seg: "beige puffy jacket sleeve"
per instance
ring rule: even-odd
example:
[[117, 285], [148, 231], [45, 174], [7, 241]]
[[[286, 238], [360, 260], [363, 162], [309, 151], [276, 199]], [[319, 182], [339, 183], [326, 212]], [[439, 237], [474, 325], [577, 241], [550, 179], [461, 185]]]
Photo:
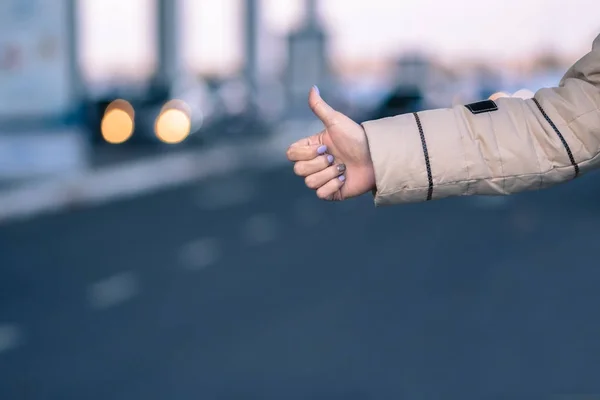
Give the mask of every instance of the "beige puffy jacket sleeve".
[[397, 116], [363, 123], [368, 140], [376, 177], [375, 205], [383, 205], [414, 202], [464, 195], [501, 195], [544, 188], [570, 180], [588, 171], [600, 167], [600, 35], [594, 40], [593, 49], [570, 68], [556, 88], [545, 88], [538, 91], [532, 99], [502, 98], [494, 102], [488, 101]]

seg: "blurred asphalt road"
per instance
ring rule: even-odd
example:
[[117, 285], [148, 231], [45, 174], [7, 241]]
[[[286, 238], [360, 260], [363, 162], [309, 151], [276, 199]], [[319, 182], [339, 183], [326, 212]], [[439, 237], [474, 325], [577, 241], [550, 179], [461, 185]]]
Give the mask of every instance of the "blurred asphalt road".
[[378, 399], [553, 398], [548, 395], [600, 393], [600, 228], [600, 176], [594, 175], [555, 189], [503, 199], [456, 199], [375, 210], [369, 197], [340, 204], [318, 202], [288, 168], [269, 171], [248, 171], [91, 208], [77, 209], [0, 226], [0, 399], [80, 400], [225, 399]]

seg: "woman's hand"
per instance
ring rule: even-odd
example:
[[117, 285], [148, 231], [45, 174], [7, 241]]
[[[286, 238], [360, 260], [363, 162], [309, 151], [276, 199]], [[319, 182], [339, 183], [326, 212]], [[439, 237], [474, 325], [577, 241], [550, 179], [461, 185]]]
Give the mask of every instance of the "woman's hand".
[[291, 145], [287, 151], [287, 156], [290, 161], [295, 162], [294, 171], [297, 175], [305, 177], [305, 182], [308, 187], [315, 190], [318, 197], [322, 199], [335, 200], [341, 200], [358, 196], [373, 190], [375, 186], [375, 176], [367, 140], [363, 127], [341, 113], [331, 108], [320, 96], [317, 87], [312, 87], [309, 96], [309, 105], [313, 112], [324, 123], [324, 130], [317, 134], [301, 140]]

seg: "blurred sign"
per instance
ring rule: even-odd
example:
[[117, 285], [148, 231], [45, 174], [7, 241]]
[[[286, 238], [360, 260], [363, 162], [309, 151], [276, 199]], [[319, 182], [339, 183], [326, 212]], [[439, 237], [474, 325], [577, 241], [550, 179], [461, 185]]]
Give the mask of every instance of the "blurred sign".
[[19, 118], [45, 115], [61, 115], [69, 110], [72, 92], [72, 79], [70, 71], [72, 54], [69, 43], [70, 20], [69, 15], [70, 0], [0, 0], [0, 118]]

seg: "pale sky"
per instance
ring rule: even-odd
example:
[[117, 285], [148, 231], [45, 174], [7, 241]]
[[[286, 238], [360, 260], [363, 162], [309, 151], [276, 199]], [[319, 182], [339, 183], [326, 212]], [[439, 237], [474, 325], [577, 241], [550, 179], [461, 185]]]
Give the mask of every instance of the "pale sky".
[[[574, 61], [589, 50], [592, 40], [600, 31], [600, 6], [597, 0], [507, 0], [497, 1], [465, 0], [320, 0], [320, 14], [331, 35], [331, 56], [337, 60], [357, 61], [388, 58], [404, 50], [421, 49], [448, 61], [467, 58], [492, 59], [512, 59], [527, 56], [547, 48], [554, 48]], [[152, 0], [81, 0], [81, 34], [80, 41], [84, 69], [90, 77], [101, 77], [118, 69], [140, 74], [152, 69], [154, 54], [152, 40], [154, 33]], [[181, 28], [183, 57], [190, 69], [197, 71], [229, 70], [242, 60], [241, 0], [181, 0], [184, 6]], [[302, 0], [262, 0], [263, 36], [274, 35], [281, 37], [302, 18]], [[262, 53], [274, 60], [281, 60], [284, 55], [283, 42], [270, 38], [262, 42]]]

